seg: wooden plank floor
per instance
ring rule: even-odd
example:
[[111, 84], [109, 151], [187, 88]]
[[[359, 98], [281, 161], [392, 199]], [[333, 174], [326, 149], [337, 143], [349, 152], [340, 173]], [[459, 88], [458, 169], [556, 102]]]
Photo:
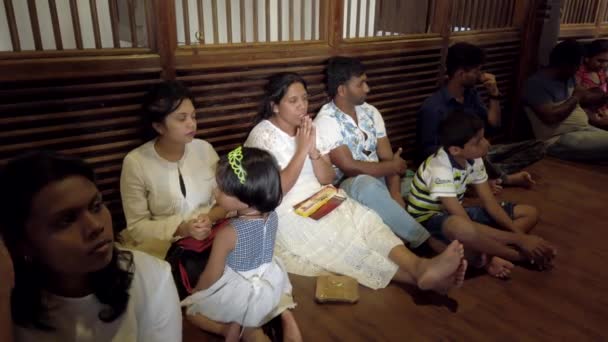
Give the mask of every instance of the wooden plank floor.
[[[568, 163], [550, 159], [546, 159], [528, 168], [539, 182], [532, 190], [507, 189], [499, 198], [534, 205], [541, 211], [541, 220], [534, 232], [554, 243], [558, 249], [556, 267], [548, 272], [538, 272], [516, 267], [509, 281], [500, 281], [485, 275], [469, 277], [463, 288], [452, 292], [447, 298], [395, 285], [375, 291], [360, 286], [360, 301], [354, 305], [322, 305], [314, 302], [314, 278], [290, 275], [298, 307], [294, 311], [306, 341], [425, 341], [430, 340], [479, 341], [498, 340], [571, 341], [608, 340], [608, 267], [604, 264], [608, 259], [608, 167]], [[185, 322], [184, 341], [216, 341], [221, 339], [205, 334]]]

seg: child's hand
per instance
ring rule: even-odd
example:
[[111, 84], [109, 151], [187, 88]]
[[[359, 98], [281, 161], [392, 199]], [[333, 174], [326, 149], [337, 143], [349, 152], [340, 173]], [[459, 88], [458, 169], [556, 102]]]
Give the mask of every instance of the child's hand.
[[14, 269], [12, 259], [6, 247], [0, 238], [0, 296], [9, 295], [14, 286]]
[[502, 184], [502, 180], [500, 179], [493, 179], [488, 182], [493, 194], [496, 195], [497, 195], [501, 192], [503, 188], [501, 184]]

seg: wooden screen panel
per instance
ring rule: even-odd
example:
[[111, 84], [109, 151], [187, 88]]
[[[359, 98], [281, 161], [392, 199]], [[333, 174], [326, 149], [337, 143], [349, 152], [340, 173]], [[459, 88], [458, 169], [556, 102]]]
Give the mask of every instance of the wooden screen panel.
[[262, 64], [215, 68], [177, 68], [177, 79], [183, 81], [191, 90], [196, 98], [198, 121], [198, 133], [201, 138], [209, 141], [220, 155], [241, 144], [245, 141], [248, 133], [253, 126], [254, 120], [263, 97], [263, 88], [269, 76], [279, 72], [298, 72], [307, 82], [310, 95], [309, 112], [314, 113], [327, 101], [323, 80], [323, 73], [325, 58], [311, 60], [307, 62], [289, 63], [289, 61], [273, 62]]
[[375, 106], [382, 114], [388, 134], [394, 149], [399, 147], [403, 148], [405, 158], [409, 160], [414, 159], [414, 155], [416, 128], [416, 115], [424, 100], [438, 89], [441, 51], [437, 49], [414, 51], [394, 51], [384, 54], [360, 58], [366, 67], [370, 92], [367, 98], [367, 102]]
[[53, 79], [34, 81], [0, 82], [0, 163], [4, 164], [7, 160], [29, 150], [53, 150], [82, 157], [96, 169], [99, 187], [112, 214], [115, 229], [124, 229], [124, 218], [120, 201], [119, 182], [122, 159], [127, 152], [144, 142], [141, 127], [140, 108], [143, 94], [154, 84], [160, 81], [160, 71], [140, 73], [130, 72], [64, 79]]

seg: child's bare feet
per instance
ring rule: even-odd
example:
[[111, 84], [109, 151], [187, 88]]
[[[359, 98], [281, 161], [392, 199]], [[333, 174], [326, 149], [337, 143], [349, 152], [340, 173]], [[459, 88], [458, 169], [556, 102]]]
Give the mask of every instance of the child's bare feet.
[[523, 171], [508, 175], [506, 180], [505, 185], [515, 186], [519, 186], [527, 188], [529, 188], [535, 184], [536, 184], [536, 182], [532, 177], [530, 173], [526, 171]]
[[531, 235], [522, 235], [522, 240], [519, 246], [522, 254], [529, 262], [536, 265], [541, 270], [551, 267], [553, 258], [556, 256], [556, 249], [549, 243], [545, 240], [537, 236]]
[[270, 342], [270, 339], [266, 336], [261, 328], [245, 328], [243, 332], [243, 336], [242, 337], [245, 342]]
[[464, 252], [464, 248], [462, 244], [455, 240], [439, 255], [431, 259], [422, 259], [421, 268], [417, 283], [419, 288], [423, 290], [433, 290], [442, 293], [446, 292], [451, 288], [461, 286], [466, 271], [467, 263], [463, 262]]
[[224, 336], [226, 342], [238, 342], [240, 338], [240, 334], [241, 326], [237, 323], [233, 322], [228, 324], [223, 332], [223, 336]]
[[504, 259], [494, 256], [483, 266], [487, 273], [492, 276], [501, 279], [505, 279], [510, 277], [511, 272], [514, 267], [514, 264]]
[[299, 342], [303, 341], [300, 331], [294, 316], [288, 309], [281, 314], [282, 325], [283, 327], [283, 342]]

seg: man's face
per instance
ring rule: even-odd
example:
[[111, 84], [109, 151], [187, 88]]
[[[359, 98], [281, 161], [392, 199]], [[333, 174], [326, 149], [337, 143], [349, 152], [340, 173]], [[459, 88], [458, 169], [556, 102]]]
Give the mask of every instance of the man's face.
[[462, 69], [460, 73], [460, 79], [461, 83], [464, 87], [471, 88], [473, 87], [480, 82], [480, 80], [482, 73], [482, 67], [481, 65], [477, 66], [477, 67], [466, 70], [467, 69]]
[[367, 77], [365, 73], [360, 76], [352, 76], [350, 80], [343, 85], [344, 89], [344, 96], [348, 102], [356, 106], [361, 105], [365, 102], [367, 94], [369, 93], [370, 89], [367, 83]]

